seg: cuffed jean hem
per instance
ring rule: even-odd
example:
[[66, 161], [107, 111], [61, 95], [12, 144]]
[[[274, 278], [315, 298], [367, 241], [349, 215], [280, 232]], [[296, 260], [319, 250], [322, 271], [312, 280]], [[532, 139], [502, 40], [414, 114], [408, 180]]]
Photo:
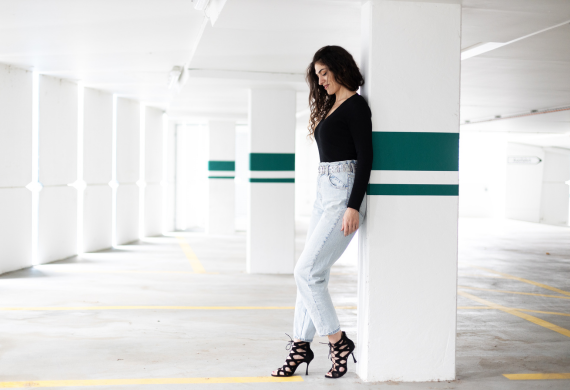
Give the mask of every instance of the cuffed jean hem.
[[313, 342], [313, 339], [310, 340], [302, 338], [303, 337], [298, 337], [294, 335], [294, 339], [295, 339], [305, 342]]
[[323, 336], [327, 336], [332, 335], [338, 333], [341, 329], [340, 325], [337, 329], [330, 333], [320, 335]]

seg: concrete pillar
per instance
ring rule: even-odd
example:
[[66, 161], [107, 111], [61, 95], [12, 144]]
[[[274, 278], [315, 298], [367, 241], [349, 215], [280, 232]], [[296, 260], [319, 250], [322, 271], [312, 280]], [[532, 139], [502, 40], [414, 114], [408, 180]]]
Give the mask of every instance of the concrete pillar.
[[235, 230], [235, 121], [209, 121], [209, 127], [208, 186], [208, 213], [206, 223], [206, 232], [209, 234], [233, 234]]
[[109, 93], [85, 87], [84, 93], [83, 136], [83, 180], [85, 184], [85, 190], [83, 194], [83, 214], [82, 252], [90, 252], [110, 248], [112, 244], [112, 189], [109, 185], [112, 179], [113, 112], [113, 96]]
[[78, 123], [78, 88], [77, 84], [64, 80], [44, 75], [39, 75], [39, 182], [44, 186], [39, 194], [38, 217], [38, 248], [37, 259], [38, 263], [45, 263], [70, 257], [77, 253], [77, 190], [69, 185], [74, 183], [77, 178], [77, 145]]
[[25, 187], [33, 181], [32, 169], [32, 72], [8, 66], [1, 64], [0, 69], [0, 108], [0, 174], [0, 247], [2, 251], [0, 258], [0, 274], [32, 265], [32, 193]]
[[118, 184], [115, 201], [116, 223], [115, 242], [119, 245], [139, 240], [139, 188], [137, 184], [140, 177], [140, 103], [124, 98], [117, 98], [116, 106], [116, 179]]
[[455, 373], [458, 181], [458, 164], [461, 6], [454, 4], [373, 0], [364, 3], [362, 9], [362, 68], [366, 82], [362, 92], [372, 109], [374, 157], [373, 168], [367, 193], [367, 215], [359, 235], [358, 374], [365, 381], [421, 381], [454, 380]]
[[176, 158], [176, 150], [175, 139], [176, 125], [174, 121], [166, 120], [164, 138], [164, 146], [165, 154], [163, 155], [164, 161], [163, 167], [164, 171], [163, 175], [165, 183], [164, 182], [163, 202], [164, 206], [163, 215], [163, 226], [165, 231], [175, 231], [175, 192], [176, 166], [175, 162]]
[[292, 273], [294, 269], [295, 196], [294, 191], [295, 149], [296, 95], [295, 90], [252, 89], [249, 95], [250, 152], [249, 161], [250, 176], [249, 181], [249, 217], [247, 235], [247, 273]]
[[162, 233], [162, 188], [161, 184], [163, 175], [163, 116], [163, 111], [152, 107], [145, 107], [145, 117], [144, 132], [145, 136], [144, 145], [145, 150], [144, 163], [144, 221], [143, 232], [144, 236], [155, 236]]

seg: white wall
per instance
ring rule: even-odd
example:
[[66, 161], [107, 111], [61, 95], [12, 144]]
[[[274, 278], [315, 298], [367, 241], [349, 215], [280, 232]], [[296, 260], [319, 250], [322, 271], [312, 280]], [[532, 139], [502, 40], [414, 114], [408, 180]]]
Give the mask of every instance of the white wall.
[[0, 108], [0, 178], [0, 243], [0, 274], [6, 272], [26, 267], [32, 265], [32, 193], [24, 187], [32, 181], [32, 73], [27, 71], [0, 64]]
[[537, 157], [543, 161], [537, 164], [507, 164], [506, 191], [506, 217], [514, 219], [532, 222], [540, 222], [540, 209], [545, 153], [541, 147], [514, 143], [508, 143], [507, 152], [507, 157], [522, 156], [532, 156]]
[[246, 231], [248, 218], [249, 190], [248, 176], [249, 164], [249, 130], [248, 126], [236, 126], [236, 150], [235, 165], [236, 169], [235, 174], [235, 223], [236, 231]]
[[77, 84], [65, 80], [43, 75], [39, 75], [39, 180], [43, 186], [39, 196], [38, 233], [38, 263], [46, 263], [72, 256], [77, 253], [77, 190], [67, 185], [74, 183], [77, 178], [78, 88]]
[[116, 109], [117, 122], [116, 147], [116, 175], [119, 185], [117, 189], [116, 202], [116, 244], [123, 244], [138, 240], [139, 236], [139, 189], [136, 183], [140, 177], [140, 104], [133, 100], [118, 98]]
[[109, 93], [85, 87], [84, 92], [83, 156], [83, 180], [87, 183], [83, 197], [83, 246], [82, 251], [87, 252], [105, 249], [112, 246], [112, 190], [109, 184], [112, 179], [113, 109], [113, 96]]
[[204, 231], [206, 223], [207, 187], [208, 166], [207, 141], [207, 126], [203, 125], [179, 125], [177, 128], [177, 153], [176, 210], [176, 230], [185, 230]]
[[462, 131], [460, 135], [459, 160], [459, 217], [488, 217], [503, 218], [505, 214], [505, 195], [507, 139], [507, 133], [474, 132]]
[[544, 169], [541, 196], [541, 212], [540, 221], [544, 223], [564, 226], [568, 225], [569, 202], [570, 166], [570, 149], [556, 148], [544, 148], [545, 154]]
[[176, 125], [174, 121], [168, 120], [166, 123], [164, 138], [165, 145], [164, 146], [164, 167], [163, 210], [163, 225], [164, 231], [174, 231], [175, 229], [174, 223], [175, 219], [175, 192], [176, 162], [175, 158], [176, 154], [175, 137]]

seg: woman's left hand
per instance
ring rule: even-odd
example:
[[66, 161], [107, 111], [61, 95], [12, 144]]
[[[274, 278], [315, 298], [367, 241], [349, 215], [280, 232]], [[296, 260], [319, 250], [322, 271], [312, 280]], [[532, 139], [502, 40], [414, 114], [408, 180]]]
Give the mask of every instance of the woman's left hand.
[[355, 209], [348, 207], [344, 215], [343, 219], [341, 231], [344, 231], [344, 236], [347, 236], [353, 233], [358, 229], [359, 225], [359, 212]]

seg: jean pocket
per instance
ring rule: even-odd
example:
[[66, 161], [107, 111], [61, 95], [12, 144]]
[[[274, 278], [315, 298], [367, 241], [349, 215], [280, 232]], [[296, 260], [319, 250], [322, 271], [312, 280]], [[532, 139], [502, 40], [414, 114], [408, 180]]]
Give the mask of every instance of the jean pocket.
[[333, 174], [329, 174], [328, 179], [328, 180], [332, 187], [338, 189], [342, 190], [346, 190], [349, 186], [349, 180], [348, 175], [345, 174], [347, 173], [342, 172], [335, 175]]

